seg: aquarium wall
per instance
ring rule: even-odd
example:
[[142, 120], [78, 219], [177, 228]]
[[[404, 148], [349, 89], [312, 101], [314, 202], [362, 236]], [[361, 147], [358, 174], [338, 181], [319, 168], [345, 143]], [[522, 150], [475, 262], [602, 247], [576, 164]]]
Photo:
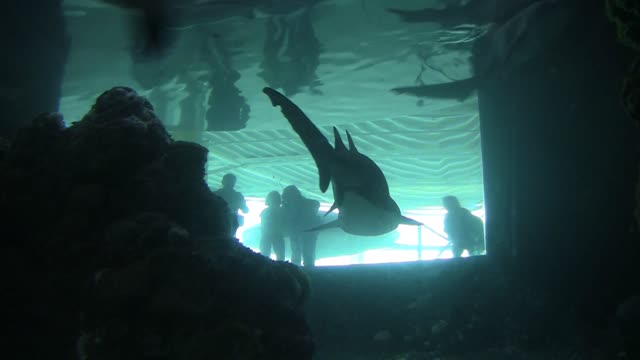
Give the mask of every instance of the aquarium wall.
[[65, 26], [65, 18], [62, 12], [62, 0], [27, 0], [13, 3], [3, 7], [0, 36], [4, 54], [0, 63], [0, 106], [2, 117], [0, 124], [0, 136], [7, 138], [14, 136], [17, 130], [30, 122], [32, 118], [43, 112], [57, 110], [62, 91], [61, 85], [71, 44], [71, 38]]
[[484, 154], [487, 222], [487, 237], [491, 239], [488, 251], [516, 271], [539, 283], [552, 284], [561, 292], [579, 290], [584, 304], [606, 303], [633, 283], [633, 259], [638, 245], [636, 228], [633, 221], [634, 205], [634, 187], [637, 180], [638, 148], [638, 130], [622, 106], [621, 91], [626, 72], [632, 59], [631, 53], [617, 42], [615, 29], [604, 15], [605, 7], [602, 2], [592, 1], [576, 6], [571, 21], [556, 45], [513, 71], [486, 83], [479, 91], [479, 103]]

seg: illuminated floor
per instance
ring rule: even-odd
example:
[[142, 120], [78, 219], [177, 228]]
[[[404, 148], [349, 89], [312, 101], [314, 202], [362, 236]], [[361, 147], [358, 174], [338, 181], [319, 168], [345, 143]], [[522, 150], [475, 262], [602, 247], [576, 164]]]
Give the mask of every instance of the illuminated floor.
[[[396, 231], [381, 236], [371, 237], [361, 237], [347, 234], [338, 229], [334, 230], [327, 230], [320, 233], [317, 248], [316, 266], [334, 266], [341, 265], [404, 262], [423, 260], [444, 259], [453, 257], [451, 250], [443, 230], [443, 223], [445, 212], [444, 208], [426, 208], [403, 212], [405, 215], [424, 223], [424, 227], [400, 225]], [[250, 211], [245, 216], [245, 224], [237, 231], [237, 236], [244, 245], [259, 253], [260, 225], [260, 214], [265, 207], [263, 200], [258, 198], [251, 198], [246, 200]], [[484, 220], [484, 212], [482, 208], [471, 212]], [[321, 212], [329, 210], [330, 204], [321, 204]], [[286, 247], [286, 259], [289, 260], [290, 246], [287, 240]], [[462, 257], [470, 256], [465, 250]]]

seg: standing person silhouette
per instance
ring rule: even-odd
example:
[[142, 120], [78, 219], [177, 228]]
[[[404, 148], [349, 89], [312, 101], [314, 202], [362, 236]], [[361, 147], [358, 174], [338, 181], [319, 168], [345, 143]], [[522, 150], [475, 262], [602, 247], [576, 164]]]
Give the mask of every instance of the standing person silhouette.
[[270, 257], [272, 247], [277, 259], [275, 260], [284, 261], [285, 255], [284, 228], [282, 207], [281, 206], [282, 200], [278, 191], [272, 191], [267, 196], [265, 200], [266, 207], [261, 214], [261, 228], [260, 253], [267, 257]]
[[248, 208], [243, 194], [235, 190], [237, 179], [234, 174], [229, 173], [224, 175], [221, 182], [222, 186], [223, 187], [213, 192], [218, 196], [225, 200], [228, 206], [229, 212], [230, 234], [234, 239], [238, 228], [244, 224], [244, 217], [238, 213], [240, 210], [245, 214], [249, 212], [249, 208]]
[[282, 204], [285, 228], [285, 234], [290, 238], [292, 251], [291, 262], [299, 266], [302, 263], [306, 267], [315, 267], [316, 245], [318, 235], [318, 231], [306, 231], [321, 224], [321, 219], [318, 213], [320, 205], [318, 201], [303, 197], [298, 188], [291, 184], [284, 189], [282, 194], [283, 206]]
[[479, 255], [484, 249], [484, 227], [481, 219], [472, 214], [468, 209], [462, 207], [458, 199], [454, 196], [445, 196], [442, 200], [443, 205], [447, 211], [444, 221], [444, 230], [453, 246], [452, 251], [454, 257], [460, 257], [465, 249], [472, 255]]

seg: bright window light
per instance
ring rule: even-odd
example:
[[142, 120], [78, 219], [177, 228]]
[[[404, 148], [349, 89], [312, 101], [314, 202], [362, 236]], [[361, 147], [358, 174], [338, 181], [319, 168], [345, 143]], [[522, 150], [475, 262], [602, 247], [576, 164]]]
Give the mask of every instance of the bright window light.
[[[318, 240], [316, 266], [342, 266], [347, 265], [404, 262], [452, 258], [453, 255], [444, 231], [444, 218], [446, 211], [441, 207], [428, 207], [419, 209], [403, 211], [405, 215], [423, 223], [425, 227], [420, 227], [405, 225], [398, 226], [397, 230], [381, 236], [363, 237], [347, 234], [339, 229], [321, 231]], [[258, 253], [261, 233], [260, 226], [260, 214], [265, 208], [264, 199], [251, 197], [246, 199], [250, 212], [244, 215], [245, 219], [244, 226], [240, 227], [236, 235], [240, 242]], [[484, 221], [484, 209], [480, 208], [471, 212]], [[324, 213], [330, 208], [331, 204], [321, 203], [320, 213]], [[290, 259], [290, 244], [286, 240], [286, 260]], [[461, 257], [469, 257], [469, 253], [465, 250]], [[270, 253], [270, 258], [275, 259], [274, 255]]]

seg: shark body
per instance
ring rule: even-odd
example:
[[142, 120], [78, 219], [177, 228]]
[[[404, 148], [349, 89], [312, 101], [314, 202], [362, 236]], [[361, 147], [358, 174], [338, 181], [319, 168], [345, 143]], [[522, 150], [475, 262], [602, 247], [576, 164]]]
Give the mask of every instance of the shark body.
[[319, 175], [319, 188], [324, 193], [332, 183], [334, 203], [325, 215], [339, 209], [338, 219], [310, 230], [314, 231], [338, 227], [349, 234], [364, 236], [382, 235], [396, 229], [399, 224], [422, 225], [417, 221], [403, 216], [396, 202], [391, 198], [387, 181], [382, 171], [373, 160], [358, 151], [350, 134], [346, 132], [349, 147], [345, 146], [337, 129], [333, 127], [335, 147], [330, 144], [328, 140], [304, 113], [284, 95], [273, 89], [266, 87], [263, 91], [270, 99], [273, 106], [280, 106], [283, 114], [308, 149], [317, 166]]

